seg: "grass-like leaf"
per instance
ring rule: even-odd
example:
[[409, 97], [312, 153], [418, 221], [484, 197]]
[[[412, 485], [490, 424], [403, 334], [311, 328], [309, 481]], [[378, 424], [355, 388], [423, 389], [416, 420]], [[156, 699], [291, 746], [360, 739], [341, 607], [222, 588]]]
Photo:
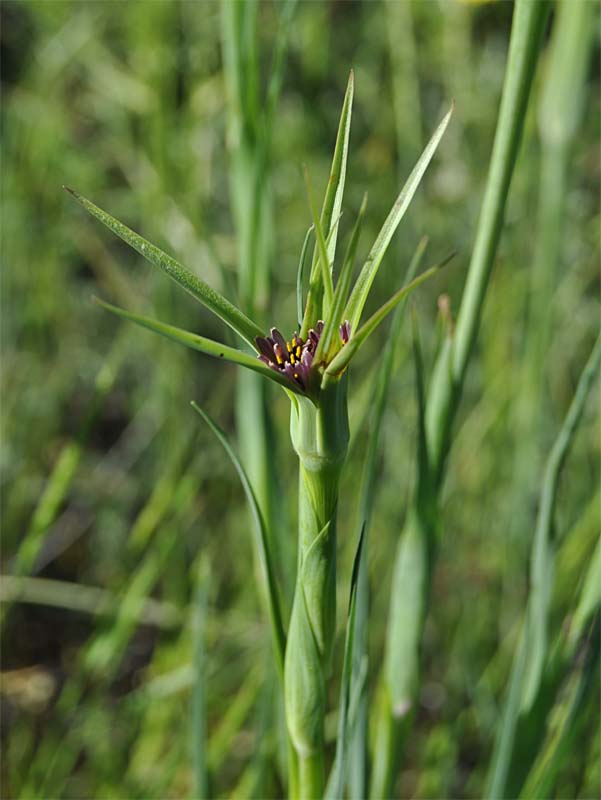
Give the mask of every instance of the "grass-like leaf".
[[351, 281], [354, 262], [364, 216], [367, 204], [367, 195], [365, 193], [359, 212], [347, 249], [334, 294], [331, 310], [325, 321], [324, 327], [315, 355], [315, 360], [318, 364], [323, 354], [330, 355], [333, 343], [337, 341], [337, 331], [343, 321], [342, 312], [347, 299]]
[[195, 678], [192, 691], [192, 706], [190, 734], [195, 781], [196, 797], [201, 800], [209, 797], [209, 788], [207, 758], [207, 708], [206, 685], [207, 659], [206, 634], [206, 623], [208, 607], [208, 594], [210, 570], [205, 554], [202, 555], [198, 573], [197, 584], [192, 614], [193, 653]]
[[594, 553], [590, 562], [579, 601], [572, 618], [570, 629], [570, 637], [578, 637], [578, 636], [594, 612], [601, 609], [601, 535], [597, 541]]
[[601, 360], [601, 336], [599, 336], [580, 378], [571, 404], [559, 434], [552, 449], [545, 469], [531, 562], [531, 590], [520, 640], [513, 662], [501, 723], [498, 730], [490, 766], [486, 796], [492, 800], [504, 795], [510, 768], [519, 717], [529, 709], [540, 685], [547, 649], [547, 634], [549, 610], [549, 599], [552, 587], [554, 552], [550, 535], [559, 474], [583, 411], [585, 402]]
[[329, 379], [341, 373], [347, 366], [360, 347], [394, 308], [418, 286], [431, 277], [451, 259], [454, 253], [441, 263], [427, 270], [398, 291], [370, 317], [368, 321], [353, 335], [327, 368], [323, 378]]
[[283, 681], [283, 669], [286, 641], [279, 595], [265, 524], [254, 492], [244, 468], [230, 444], [225, 432], [217, 425], [207, 413], [192, 401], [191, 406], [203, 419], [221, 443], [232, 462], [238, 474], [249, 504], [255, 524], [255, 543], [261, 567], [265, 581], [266, 598], [272, 630], [273, 642], [279, 674]]
[[557, 780], [561, 770], [574, 753], [574, 749], [583, 726], [590, 715], [591, 697], [598, 685], [598, 670], [600, 654], [600, 642], [601, 620], [598, 615], [591, 628], [591, 633], [585, 648], [585, 653], [580, 653], [576, 669], [568, 678], [559, 695], [557, 703], [552, 712], [546, 739], [519, 796], [525, 800], [537, 800], [554, 797]]
[[291, 391], [298, 391], [292, 382], [284, 375], [272, 370], [257, 358], [240, 350], [145, 316], [136, 314], [95, 298], [96, 302], [104, 308], [127, 320], [183, 345], [216, 358], [222, 359], [254, 371], [286, 388]]
[[362, 530], [359, 540], [353, 566], [347, 620], [347, 624], [340, 695], [336, 752], [331, 774], [326, 789], [324, 796], [326, 800], [337, 800], [344, 796], [344, 786], [347, 756], [352, 735], [352, 724], [349, 726], [349, 713], [353, 673], [354, 651], [354, 639], [358, 576], [362, 561], [364, 534]]
[[[336, 249], [338, 223], [341, 212], [345, 181], [354, 87], [354, 75], [351, 70], [341, 113], [332, 163], [321, 215], [321, 226], [328, 240], [328, 263], [333, 263]], [[301, 331], [301, 337], [306, 338], [308, 329], [320, 313], [322, 288], [318, 279], [320, 272], [317, 248], [313, 260], [310, 278], [310, 286]]]
[[299, 328], [301, 328], [304, 308], [303, 295], [303, 288], [306, 270], [307, 260], [307, 254], [311, 235], [314, 229], [314, 226], [310, 226], [306, 233], [301, 251], [297, 273], [297, 284], [296, 288], [297, 306], [297, 316]]
[[359, 323], [364, 306], [372, 284], [394, 233], [405, 213], [415, 193], [448, 125], [453, 111], [454, 106], [452, 105], [433, 135], [396, 200], [373, 245], [354, 287], [345, 312], [345, 318], [350, 321], [351, 329], [356, 329]]
[[529, 709], [537, 693], [540, 684], [548, 646], [548, 630], [551, 592], [553, 584], [555, 549], [552, 535], [553, 519], [559, 477], [580, 419], [592, 384], [601, 363], [601, 339], [600, 335], [581, 375], [571, 404], [561, 429], [549, 456], [545, 469], [533, 546], [530, 576], [531, 590], [529, 601], [528, 639], [529, 643], [522, 699], [522, 712]]
[[304, 175], [309, 203], [317, 239], [318, 255], [318, 260], [321, 267], [321, 281], [323, 289], [324, 299], [323, 316], [327, 315], [332, 307], [333, 297], [333, 288], [332, 275], [330, 267], [328, 250], [321, 221], [317, 213], [310, 178], [307, 170], [305, 167]]
[[172, 279], [226, 323], [247, 342], [254, 346], [254, 337], [264, 335], [258, 325], [218, 292], [188, 270], [184, 266], [91, 202], [70, 188], [64, 187], [89, 213], [100, 221], [125, 242], [138, 252], [152, 264], [162, 270]]
[[328, 261], [333, 264], [336, 250], [338, 221], [341, 214], [346, 174], [354, 87], [354, 73], [351, 69], [344, 99], [332, 166], [322, 210], [322, 228], [329, 233], [334, 231], [328, 245]]

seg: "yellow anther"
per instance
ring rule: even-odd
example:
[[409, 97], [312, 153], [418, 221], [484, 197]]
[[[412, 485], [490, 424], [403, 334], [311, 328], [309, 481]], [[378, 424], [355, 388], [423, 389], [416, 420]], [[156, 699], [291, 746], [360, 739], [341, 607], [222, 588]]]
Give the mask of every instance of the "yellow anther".
[[278, 365], [281, 365], [283, 362], [283, 358], [279, 355], [276, 354], [276, 357]]
[[293, 347], [296, 347], [297, 345], [297, 338], [295, 337], [293, 337], [292, 342]]
[[290, 356], [290, 363], [294, 365], [295, 361], [296, 361], [295, 357], [293, 353], [291, 353]]
[[298, 377], [298, 373], [294, 373], [294, 378], [297, 379], [298, 379], [299, 375]]
[[290, 343], [288, 342], [286, 342], [286, 346], [289, 353], [293, 352], [292, 351], [292, 347]]
[[296, 356], [300, 361], [301, 353], [301, 348], [299, 344], [296, 348]]

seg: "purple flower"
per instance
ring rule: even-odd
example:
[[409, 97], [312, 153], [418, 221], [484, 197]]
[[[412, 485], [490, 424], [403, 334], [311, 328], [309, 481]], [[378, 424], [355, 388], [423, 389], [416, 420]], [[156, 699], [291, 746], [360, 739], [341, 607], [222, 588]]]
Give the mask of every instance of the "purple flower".
[[[259, 354], [258, 358], [273, 370], [284, 373], [290, 380], [304, 391], [309, 388], [313, 360], [324, 326], [323, 321], [319, 320], [315, 329], [311, 328], [305, 341], [295, 332], [290, 341], [286, 341], [280, 331], [276, 328], [271, 328], [269, 337], [255, 337], [255, 344]], [[349, 324], [347, 320], [340, 328], [340, 333], [342, 344], [346, 344], [350, 335]]]

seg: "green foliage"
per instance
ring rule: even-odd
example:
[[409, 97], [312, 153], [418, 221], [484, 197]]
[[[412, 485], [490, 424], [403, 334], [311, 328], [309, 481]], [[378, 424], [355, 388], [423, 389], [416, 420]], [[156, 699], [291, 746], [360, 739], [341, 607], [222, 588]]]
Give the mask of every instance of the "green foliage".
[[[382, 768], [392, 788], [385, 796], [437, 797], [599, 797], [599, 384], [591, 383], [559, 482], [545, 469], [598, 332], [599, 198], [593, 175], [598, 154], [599, 76], [591, 66], [599, 7], [579, 0], [550, 3], [3, 3], [2, 797], [298, 797], [302, 787], [363, 799]], [[347, 450], [345, 464], [327, 486], [314, 482], [304, 523], [313, 569], [305, 610], [313, 645], [322, 753], [300, 763], [288, 741], [265, 588], [278, 586], [281, 644], [295, 594], [297, 460], [290, 449], [289, 399], [295, 444], [307, 461], [328, 449]], [[334, 382], [326, 444], [317, 405], [298, 393], [284, 397], [246, 346], [275, 324], [287, 335], [302, 324], [309, 290], [312, 321], [322, 311], [325, 272], [299, 166], [306, 163], [317, 202], [332, 286], [323, 355], [328, 363], [341, 352], [338, 331], [356, 278], [352, 336], [369, 320], [379, 321], [358, 349], [343, 380]], [[420, 238], [429, 235], [429, 263], [457, 252], [453, 268], [436, 272], [410, 297], [418, 331], [413, 359], [402, 301], [386, 320], [377, 312], [416, 277], [406, 272]], [[455, 100], [453, 117], [394, 238], [382, 228], [442, 109]], [[89, 301], [96, 294], [195, 347], [142, 332]], [[103, 219], [128, 244], [86, 219], [60, 188], [64, 183], [111, 211]], [[413, 686], [410, 712], [390, 717], [389, 674], [396, 699]], [[218, 425], [221, 441], [199, 424], [187, 403], [194, 398]], [[437, 533], [409, 535], [419, 506]], [[236, 370], [194, 349], [230, 355], [254, 370]], [[393, 668], [388, 640], [405, 648], [403, 671]], [[335, 494], [336, 542], [316, 516], [330, 515]], [[350, 440], [335, 388], [347, 387]], [[379, 241], [377, 280], [362, 270]], [[512, 21], [532, 47], [509, 46]], [[402, 584], [395, 574], [395, 552], [404, 543]]]

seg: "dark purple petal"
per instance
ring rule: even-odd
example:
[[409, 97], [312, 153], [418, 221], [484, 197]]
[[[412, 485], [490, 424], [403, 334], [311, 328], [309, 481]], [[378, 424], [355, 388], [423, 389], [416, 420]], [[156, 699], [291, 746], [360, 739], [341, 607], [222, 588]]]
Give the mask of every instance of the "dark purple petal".
[[288, 378], [295, 383], [301, 386], [304, 390], [305, 385], [301, 378], [302, 370], [301, 365], [293, 365], [288, 362], [284, 366], [284, 371]]
[[286, 342], [279, 330], [275, 328], [271, 328], [271, 335], [275, 343], [279, 345], [285, 353], [286, 351]]
[[274, 348], [275, 359], [280, 365], [287, 360], [287, 351], [284, 343], [284, 347], [282, 347], [277, 343], [275, 343]]
[[274, 361], [265, 356], [259, 354], [258, 359], [274, 370], [279, 371], [277, 366], [274, 362]]
[[350, 325], [347, 319], [340, 327], [340, 334], [343, 345], [347, 343], [350, 337]]
[[306, 347], [302, 350], [301, 360], [301, 364], [307, 368], [311, 366], [313, 360], [314, 354], [311, 350]]
[[275, 361], [275, 357], [274, 353], [273, 344], [266, 338], [257, 336], [255, 339], [255, 343], [258, 350], [261, 354], [271, 361]]
[[297, 373], [298, 377], [297, 380], [304, 390], [306, 388], [309, 382], [310, 369], [308, 365], [298, 364], [297, 367]]

